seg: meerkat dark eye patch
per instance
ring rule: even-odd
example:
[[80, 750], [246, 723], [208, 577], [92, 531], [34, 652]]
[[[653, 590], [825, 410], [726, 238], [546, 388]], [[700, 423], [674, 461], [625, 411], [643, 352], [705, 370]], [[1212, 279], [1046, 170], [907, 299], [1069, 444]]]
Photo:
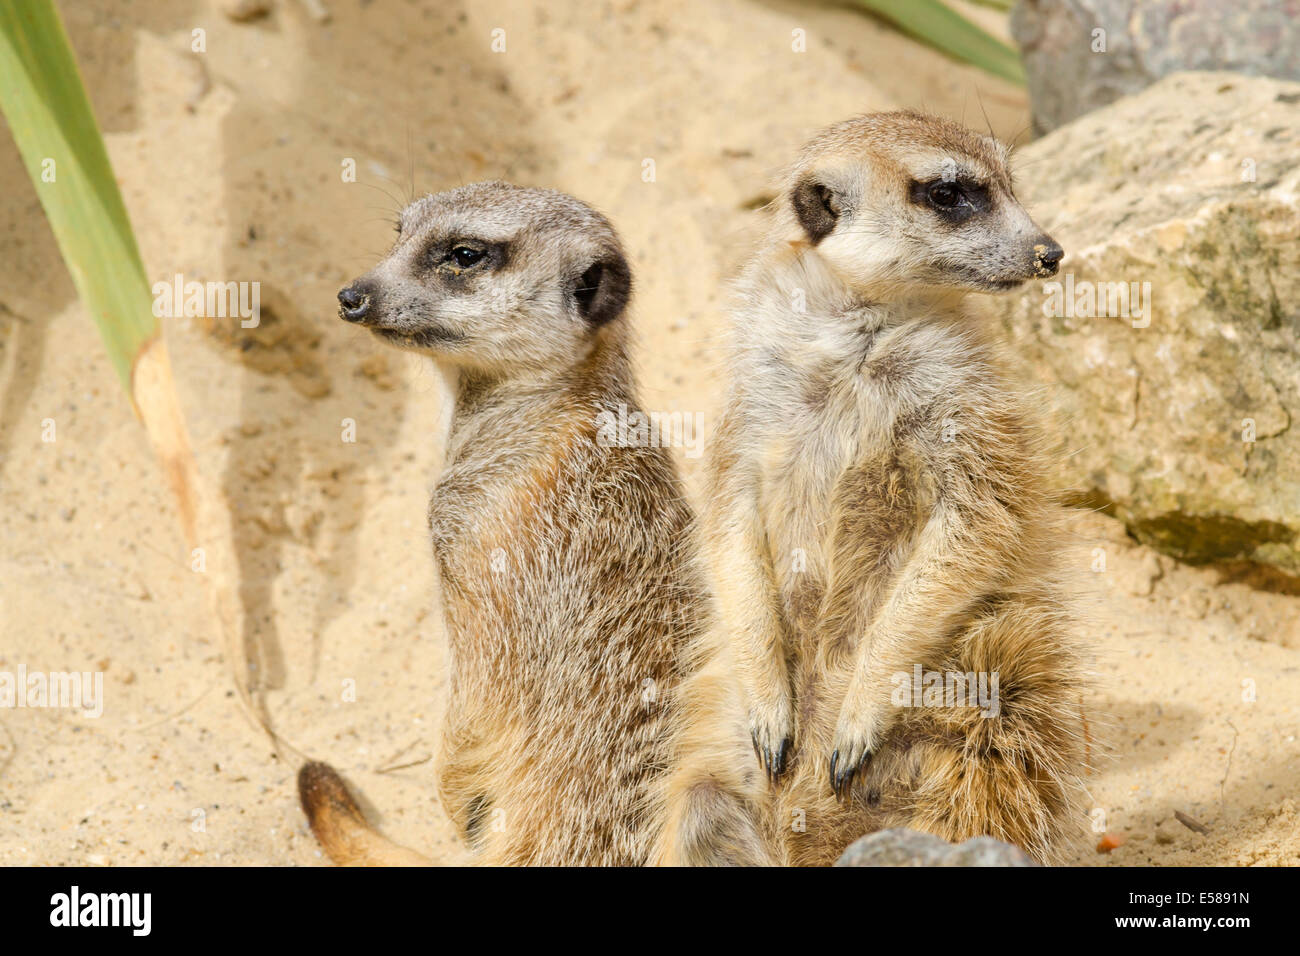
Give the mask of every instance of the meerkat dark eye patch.
[[992, 205], [989, 189], [984, 184], [972, 179], [960, 178], [954, 180], [938, 179], [922, 182], [913, 180], [909, 187], [909, 199], [912, 203], [926, 207], [934, 212], [943, 220], [954, 225], [964, 223], [974, 216], [987, 211]]
[[792, 203], [795, 213], [811, 242], [815, 245], [832, 232], [840, 216], [841, 208], [838, 198], [829, 187], [812, 179], [805, 179], [795, 186], [792, 196]]
[[444, 270], [450, 277], [455, 278], [472, 270], [487, 269], [496, 270], [506, 265], [509, 257], [509, 245], [503, 242], [489, 242], [466, 238], [434, 240], [423, 254], [423, 266], [431, 270]]
[[572, 291], [579, 314], [592, 325], [600, 325], [618, 317], [624, 310], [631, 294], [631, 274], [626, 262], [621, 255], [614, 253], [593, 263], [577, 278]]

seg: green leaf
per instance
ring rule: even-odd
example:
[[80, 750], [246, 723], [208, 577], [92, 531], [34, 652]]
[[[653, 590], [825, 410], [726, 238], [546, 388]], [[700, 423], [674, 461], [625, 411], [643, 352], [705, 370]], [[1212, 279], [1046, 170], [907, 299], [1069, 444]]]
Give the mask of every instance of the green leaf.
[[888, 21], [905, 33], [957, 59], [974, 65], [992, 74], [1021, 85], [1025, 85], [1025, 75], [1018, 52], [1011, 46], [990, 34], [938, 0], [857, 0], [858, 4], [874, 14]]
[[0, 1], [0, 104], [79, 294], [100, 330], [111, 360], [129, 394], [133, 363], [145, 344], [159, 333], [159, 323], [152, 313], [152, 299], [132, 229], [64, 28], [51, 0]]

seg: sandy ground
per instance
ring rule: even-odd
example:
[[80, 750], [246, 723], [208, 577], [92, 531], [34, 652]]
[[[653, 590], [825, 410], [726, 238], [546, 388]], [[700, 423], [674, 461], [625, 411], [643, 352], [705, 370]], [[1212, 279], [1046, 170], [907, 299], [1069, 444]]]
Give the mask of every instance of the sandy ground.
[[[152, 457], [63, 266], [12, 142], [0, 139], [0, 670], [103, 670], [106, 700], [101, 718], [55, 709], [0, 711], [0, 862], [8, 864], [311, 864], [322, 862], [295, 800], [296, 750], [335, 763], [363, 794], [372, 815], [392, 837], [452, 862], [460, 852], [433, 795], [431, 763], [445, 670], [424, 513], [434, 473], [437, 402], [428, 366], [382, 347], [335, 318], [335, 291], [386, 250], [395, 210], [404, 196], [494, 176], [571, 191], [607, 210], [624, 234], [639, 284], [635, 308], [646, 406], [716, 414], [720, 389], [721, 286], [743, 256], [773, 173], [811, 129], [860, 111], [899, 105], [920, 106], [1016, 137], [1029, 125], [1024, 93], [931, 52], [848, 10], [759, 0], [551, 5], [328, 0], [334, 21], [317, 25], [295, 0], [280, 0], [271, 19], [237, 26], [198, 0], [99, 0], [61, 3], [153, 281], [171, 278], [262, 282], [262, 327], [173, 319], [165, 330], [201, 468], [228, 508], [209, 528], [236, 558], [206, 569], [237, 587], [253, 664], [249, 677], [285, 743], [278, 752], [236, 695], [230, 655], [206, 617], [206, 602]], [[1131, 543], [1110, 519], [1078, 515], [1074, 540], [1100, 682], [1090, 704], [1096, 772], [1090, 779], [1095, 825], [1128, 840], [1103, 856], [1083, 820], [1079, 864], [1299, 863], [1300, 599], [1223, 581], [1221, 571], [1185, 568]], [[1200, 835], [1175, 820], [1178, 810], [1210, 827]], [[189, 53], [193, 29], [206, 29], [206, 53]], [[359, 183], [341, 181], [347, 158], [356, 160]], [[806, 30], [807, 52], [791, 50], [793, 29]], [[505, 29], [506, 52], [491, 52], [493, 29]], [[698, 493], [699, 459], [681, 458]], [[356, 421], [356, 442], [341, 440], [343, 419]], [[1095, 548], [1106, 550], [1106, 572], [1092, 573]]]

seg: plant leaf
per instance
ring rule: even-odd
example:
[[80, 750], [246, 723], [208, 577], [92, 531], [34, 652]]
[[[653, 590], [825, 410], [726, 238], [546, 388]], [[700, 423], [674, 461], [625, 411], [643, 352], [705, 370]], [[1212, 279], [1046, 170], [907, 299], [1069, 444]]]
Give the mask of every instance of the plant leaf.
[[192, 550], [202, 546], [215, 571], [199, 575], [210, 600], [212, 617], [223, 638], [241, 701], [254, 721], [280, 746], [283, 742], [272, 729], [262, 690], [253, 693], [247, 671], [248, 651], [239, 622], [243, 613], [229, 578], [239, 564], [226, 537], [213, 533], [200, 537], [200, 512], [209, 511], [209, 526], [216, 525], [217, 496], [205, 495], [174, 385], [169, 358], [134, 235], [64, 28], [51, 0], [0, 0], [0, 103], [81, 298], [99, 328], [111, 360], [141, 420], [176, 501], [184, 537]]
[[1025, 74], [1018, 52], [1011, 46], [987, 32], [938, 0], [856, 0], [860, 6], [891, 23], [903, 32], [955, 58], [976, 66], [992, 74], [1024, 86]]
[[130, 392], [132, 365], [143, 346], [160, 332], [134, 234], [62, 23], [50, 0], [0, 3], [0, 104], [78, 292], [100, 330], [110, 358], [124, 387]]

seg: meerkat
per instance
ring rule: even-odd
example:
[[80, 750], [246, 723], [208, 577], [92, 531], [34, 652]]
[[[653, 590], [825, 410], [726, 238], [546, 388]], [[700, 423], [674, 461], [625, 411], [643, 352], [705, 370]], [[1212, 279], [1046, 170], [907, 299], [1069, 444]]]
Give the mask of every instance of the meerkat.
[[[400, 348], [430, 356], [441, 373], [451, 408], [445, 459], [428, 512], [449, 643], [450, 678], [436, 769], [440, 801], [480, 863], [487, 865], [636, 865], [654, 862], [758, 863], [767, 852], [743, 793], [705, 787], [673, 800], [708, 804], [693, 816], [698, 829], [680, 844], [665, 836], [669, 772], [682, 741], [681, 680], [697, 663], [711, 608], [698, 564], [694, 519], [669, 452], [612, 436], [607, 426], [621, 410], [639, 408], [629, 355], [627, 309], [633, 280], [619, 238], [606, 218], [568, 194], [492, 181], [418, 199], [402, 212], [396, 244], [380, 265], [339, 292], [340, 316]], [[309, 763], [299, 772], [300, 797], [315, 834], [336, 863], [415, 864], [423, 859], [372, 831], [336, 774], [323, 764]], [[743, 782], [761, 797], [760, 773]]]
[[[1063, 250], [1033, 222], [1014, 196], [1006, 148], [997, 141], [941, 119], [907, 111], [867, 115], [830, 127], [807, 144], [786, 177], [766, 240], [738, 280], [731, 386], [711, 447], [704, 541], [716, 576], [720, 613], [745, 697], [754, 750], [769, 778], [788, 863], [831, 863], [851, 840], [883, 826], [911, 826], [954, 841], [985, 833], [1017, 844], [1041, 860], [1050, 860], [1071, 825], [1081, 766], [1080, 656], [1057, 558], [1061, 539], [1032, 408], [1011, 382], [994, 338], [968, 309], [967, 293], [1001, 291], [1056, 272]], [[953, 674], [992, 684], [995, 701], [978, 708]], [[933, 673], [946, 687], [935, 697]]]

